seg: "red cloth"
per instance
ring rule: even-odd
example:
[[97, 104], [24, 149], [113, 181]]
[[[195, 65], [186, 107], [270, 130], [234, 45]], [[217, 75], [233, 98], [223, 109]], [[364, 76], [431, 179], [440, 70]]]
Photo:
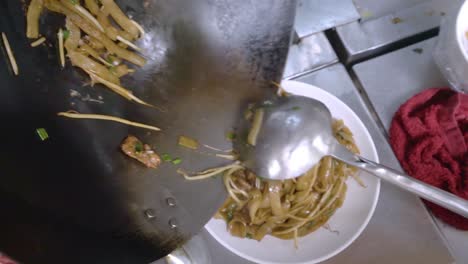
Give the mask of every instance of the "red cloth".
[[7, 257], [7, 256], [1, 254], [3, 253], [0, 253], [0, 264], [17, 264], [17, 263]]
[[[468, 199], [468, 95], [461, 94], [447, 88], [433, 88], [417, 94], [402, 105], [393, 118], [390, 130], [390, 141], [397, 158], [406, 172], [413, 177], [422, 181], [450, 192], [464, 199]], [[468, 230], [468, 219], [425, 200], [426, 204], [435, 215], [446, 223], [463, 230]]]

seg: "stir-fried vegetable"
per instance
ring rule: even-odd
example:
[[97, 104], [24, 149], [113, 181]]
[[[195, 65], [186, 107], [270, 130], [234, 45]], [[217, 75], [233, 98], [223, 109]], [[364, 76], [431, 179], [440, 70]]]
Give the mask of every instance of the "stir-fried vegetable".
[[182, 161], [182, 159], [180, 158], [174, 158], [176, 159], [172, 160], [172, 163], [175, 165], [177, 165], [181, 163]]
[[49, 136], [45, 128], [38, 128], [37, 127], [36, 132], [41, 140], [44, 141], [49, 138]]
[[85, 0], [85, 4], [86, 8], [88, 8], [92, 14], [97, 15], [99, 12], [99, 7], [97, 3], [96, 4], [96, 0]]
[[60, 62], [62, 69], [65, 65], [65, 61], [64, 48], [64, 42], [63, 33], [62, 29], [59, 29], [57, 36], [58, 36], [59, 48], [59, 54]]
[[288, 96], [288, 94], [285, 90], [281, 85], [282, 84], [280, 84], [276, 82], [272, 82], [273, 85], [277, 87], [277, 91], [276, 94], [281, 97], [282, 96]]
[[242, 168], [239, 161], [237, 161], [233, 163], [225, 166], [215, 168], [211, 168], [201, 172], [191, 175], [185, 171], [181, 169], [178, 169], [177, 172], [178, 173], [184, 176], [185, 179], [190, 180], [199, 180], [209, 178], [217, 175], [226, 171], [232, 170], [236, 170]]
[[250, 145], [255, 146], [256, 144], [258, 135], [260, 131], [263, 120], [264, 110], [260, 108], [256, 110], [254, 115], [252, 125], [248, 135], [247, 141]]
[[68, 30], [63, 30], [63, 39], [66, 40], [68, 39], [70, 35], [70, 31]]
[[236, 139], [237, 135], [233, 132], [229, 132], [226, 137], [227, 137], [227, 139], [231, 140], [231, 141]]
[[[104, 28], [102, 26], [97, 20], [95, 17], [90, 14], [87, 10], [83, 8], [79, 5], [74, 5], [75, 9], [85, 18], [89, 20], [93, 24], [102, 32], [104, 32]], [[65, 1], [67, 0], [63, 0], [61, 1]]]
[[33, 47], [36, 47], [40, 45], [46, 41], [46, 38], [45, 37], [41, 37], [30, 44], [32, 48]]
[[39, 18], [42, 12], [43, 8], [43, 1], [45, 0], [31, 0], [29, 7], [28, 5], [27, 16], [27, 23], [26, 36], [31, 39], [35, 39], [39, 37]]
[[88, 45], [86, 44], [82, 44], [77, 50], [85, 54], [89, 55], [103, 64], [108, 67], [114, 67], [114, 65], [108, 62], [99, 55], [98, 52]]
[[119, 78], [110, 72], [108, 68], [79, 52], [75, 51], [69, 51], [68, 56], [73, 65], [78, 67], [97, 76], [107, 81], [117, 85], [121, 85], [120, 84]]
[[110, 89], [122, 96], [131, 101], [134, 101], [140, 104], [152, 107], [154, 107], [155, 106], [149, 104], [134, 96], [132, 92], [122, 87], [104, 79], [93, 73], [89, 71], [86, 71], [90, 76], [92, 80], [103, 84], [109, 88]]
[[19, 74], [19, 71], [17, 63], [15, 57], [11, 48], [7, 37], [5, 33], [4, 32], [0, 33], [2, 34], [3, 43], [7, 53], [12, 69], [14, 74], [17, 75]]
[[61, 13], [65, 15], [72, 20], [73, 23], [75, 24], [88, 35], [96, 39], [103, 44], [106, 49], [111, 53], [115, 54], [120, 57], [139, 66], [143, 66], [146, 62], [146, 60], [140, 56], [136, 54], [118, 46], [110, 39], [99, 29], [93, 24], [91, 24], [84, 18], [59, 3], [55, 2], [50, 3]]
[[131, 121], [121, 118], [112, 116], [96, 114], [82, 114], [74, 111], [71, 111], [67, 112], [60, 112], [56, 115], [70, 118], [81, 119], [86, 119], [103, 120], [112, 121], [132, 126], [139, 127], [147, 129], [156, 131], [160, 131], [161, 129], [157, 127], [140, 123]]
[[145, 35], [145, 31], [142, 26], [137, 23], [136, 21], [132, 20], [131, 19], [131, 23], [139, 30], [140, 34], [139, 36], [140, 38], [144, 36]]
[[134, 44], [124, 38], [119, 35], [115, 37], [117, 38], [116, 39], [125, 44], [133, 48], [134, 50], [141, 51], [141, 48], [140, 48]]
[[139, 33], [139, 30], [131, 21], [122, 11], [113, 0], [101, 0], [102, 5], [107, 9], [109, 13], [119, 26], [130, 34], [132, 38], [137, 38]]
[[161, 155], [161, 157], [163, 160], [163, 161], [167, 162], [171, 162], [172, 160], [172, 158], [169, 154], [165, 153]]
[[[90, 76], [92, 83], [100, 83], [128, 100], [144, 105], [157, 108], [135, 96], [132, 92], [120, 85], [120, 78], [135, 71], [123, 63], [123, 59], [138, 66], [144, 66], [146, 62], [144, 58], [136, 53], [126, 49], [127, 45], [136, 50], [141, 50], [132, 42], [138, 37], [144, 34], [143, 28], [136, 22], [128, 18], [112, 0], [103, 1], [91, 0], [85, 0], [82, 7], [81, 1], [71, 0], [32, 0], [28, 8], [27, 22], [28, 26], [28, 37], [35, 37], [39, 35], [38, 23], [39, 17], [44, 7], [51, 11], [62, 14], [66, 16], [65, 30], [59, 29], [58, 36], [60, 66], [64, 67], [66, 56], [70, 59], [73, 65], [82, 69]], [[9, 55], [13, 70], [18, 75], [17, 66], [5, 36], [4, 37], [5, 47]], [[33, 42], [32, 46], [40, 45], [46, 39], [42, 38]], [[114, 19], [120, 27], [114, 23], [109, 19]], [[113, 41], [122, 42], [118, 44]]]
[[223, 158], [229, 160], [236, 160], [240, 157], [238, 155], [234, 153], [232, 154], [220, 154], [219, 153], [215, 154], [216, 157]]
[[196, 150], [199, 146], [199, 144], [197, 140], [184, 136], [179, 136], [178, 143], [179, 145], [187, 148]]
[[76, 49], [79, 45], [81, 37], [81, 32], [79, 28], [69, 19], [67, 18], [65, 23], [66, 31], [63, 32], [64, 45], [67, 51], [72, 51]]

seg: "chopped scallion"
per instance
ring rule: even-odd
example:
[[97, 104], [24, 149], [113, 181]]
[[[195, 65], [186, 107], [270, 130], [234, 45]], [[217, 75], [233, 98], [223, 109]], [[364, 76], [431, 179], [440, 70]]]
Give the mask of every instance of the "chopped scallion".
[[235, 210], [237, 206], [235, 203], [233, 203], [228, 206], [228, 210], [226, 215], [227, 219], [228, 222], [232, 220], [233, 219], [233, 215]]
[[141, 142], [137, 142], [135, 145], [135, 152], [139, 152], [143, 151], [143, 144]]
[[172, 163], [175, 165], [177, 165], [181, 163], [182, 161], [182, 159], [180, 158], [174, 158], [176, 159], [172, 160]]
[[114, 59], [112, 55], [108, 55], [105, 60], [109, 63], [112, 64], [114, 63]]
[[44, 141], [49, 138], [49, 136], [46, 130], [44, 129], [46, 128], [38, 128], [37, 127], [36, 132], [41, 140]]
[[63, 30], [63, 39], [66, 40], [68, 39], [70, 35], [70, 31], [68, 30]]
[[315, 225], [315, 221], [313, 220], [309, 222], [308, 223], [308, 228], [313, 227]]
[[170, 155], [165, 153], [166, 154], [162, 154], [161, 157], [163, 160], [163, 161], [167, 162], [171, 162], [172, 160], [171, 156]]
[[233, 140], [236, 139], [237, 135], [233, 132], [229, 132], [227, 135], [227, 137], [229, 140]]
[[226, 219], [228, 223], [229, 222], [233, 219], [233, 212], [232, 211], [228, 211], [226, 217], [228, 218]]

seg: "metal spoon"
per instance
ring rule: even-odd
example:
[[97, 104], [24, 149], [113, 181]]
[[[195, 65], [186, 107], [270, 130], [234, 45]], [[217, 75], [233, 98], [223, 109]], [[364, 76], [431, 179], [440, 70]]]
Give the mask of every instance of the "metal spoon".
[[[468, 218], [468, 201], [442, 190], [410, 177], [403, 173], [376, 163], [353, 153], [349, 151], [333, 137], [331, 125], [332, 119], [330, 111], [322, 102], [306, 97], [294, 96], [276, 98], [262, 103], [257, 109], [261, 109], [263, 115], [260, 130], [254, 147], [244, 142], [237, 142], [235, 146], [241, 160], [245, 166], [261, 177], [274, 180], [280, 180], [298, 177], [314, 166], [323, 157], [329, 155], [350, 165], [355, 166], [395, 185], [463, 216]], [[246, 123], [240, 127], [240, 136], [247, 135], [251, 125]]]

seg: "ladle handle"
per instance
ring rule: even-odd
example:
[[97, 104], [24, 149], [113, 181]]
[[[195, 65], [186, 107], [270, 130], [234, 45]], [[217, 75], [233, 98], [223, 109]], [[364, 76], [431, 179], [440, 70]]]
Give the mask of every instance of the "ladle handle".
[[336, 157], [344, 162], [359, 168], [372, 174], [405, 190], [415, 194], [425, 199], [441, 206], [460, 215], [468, 218], [468, 201], [443, 190], [435, 187], [413, 178], [403, 173], [379, 164], [364, 158], [357, 155], [353, 155], [357, 158], [353, 161], [348, 159], [343, 159], [340, 157]]

